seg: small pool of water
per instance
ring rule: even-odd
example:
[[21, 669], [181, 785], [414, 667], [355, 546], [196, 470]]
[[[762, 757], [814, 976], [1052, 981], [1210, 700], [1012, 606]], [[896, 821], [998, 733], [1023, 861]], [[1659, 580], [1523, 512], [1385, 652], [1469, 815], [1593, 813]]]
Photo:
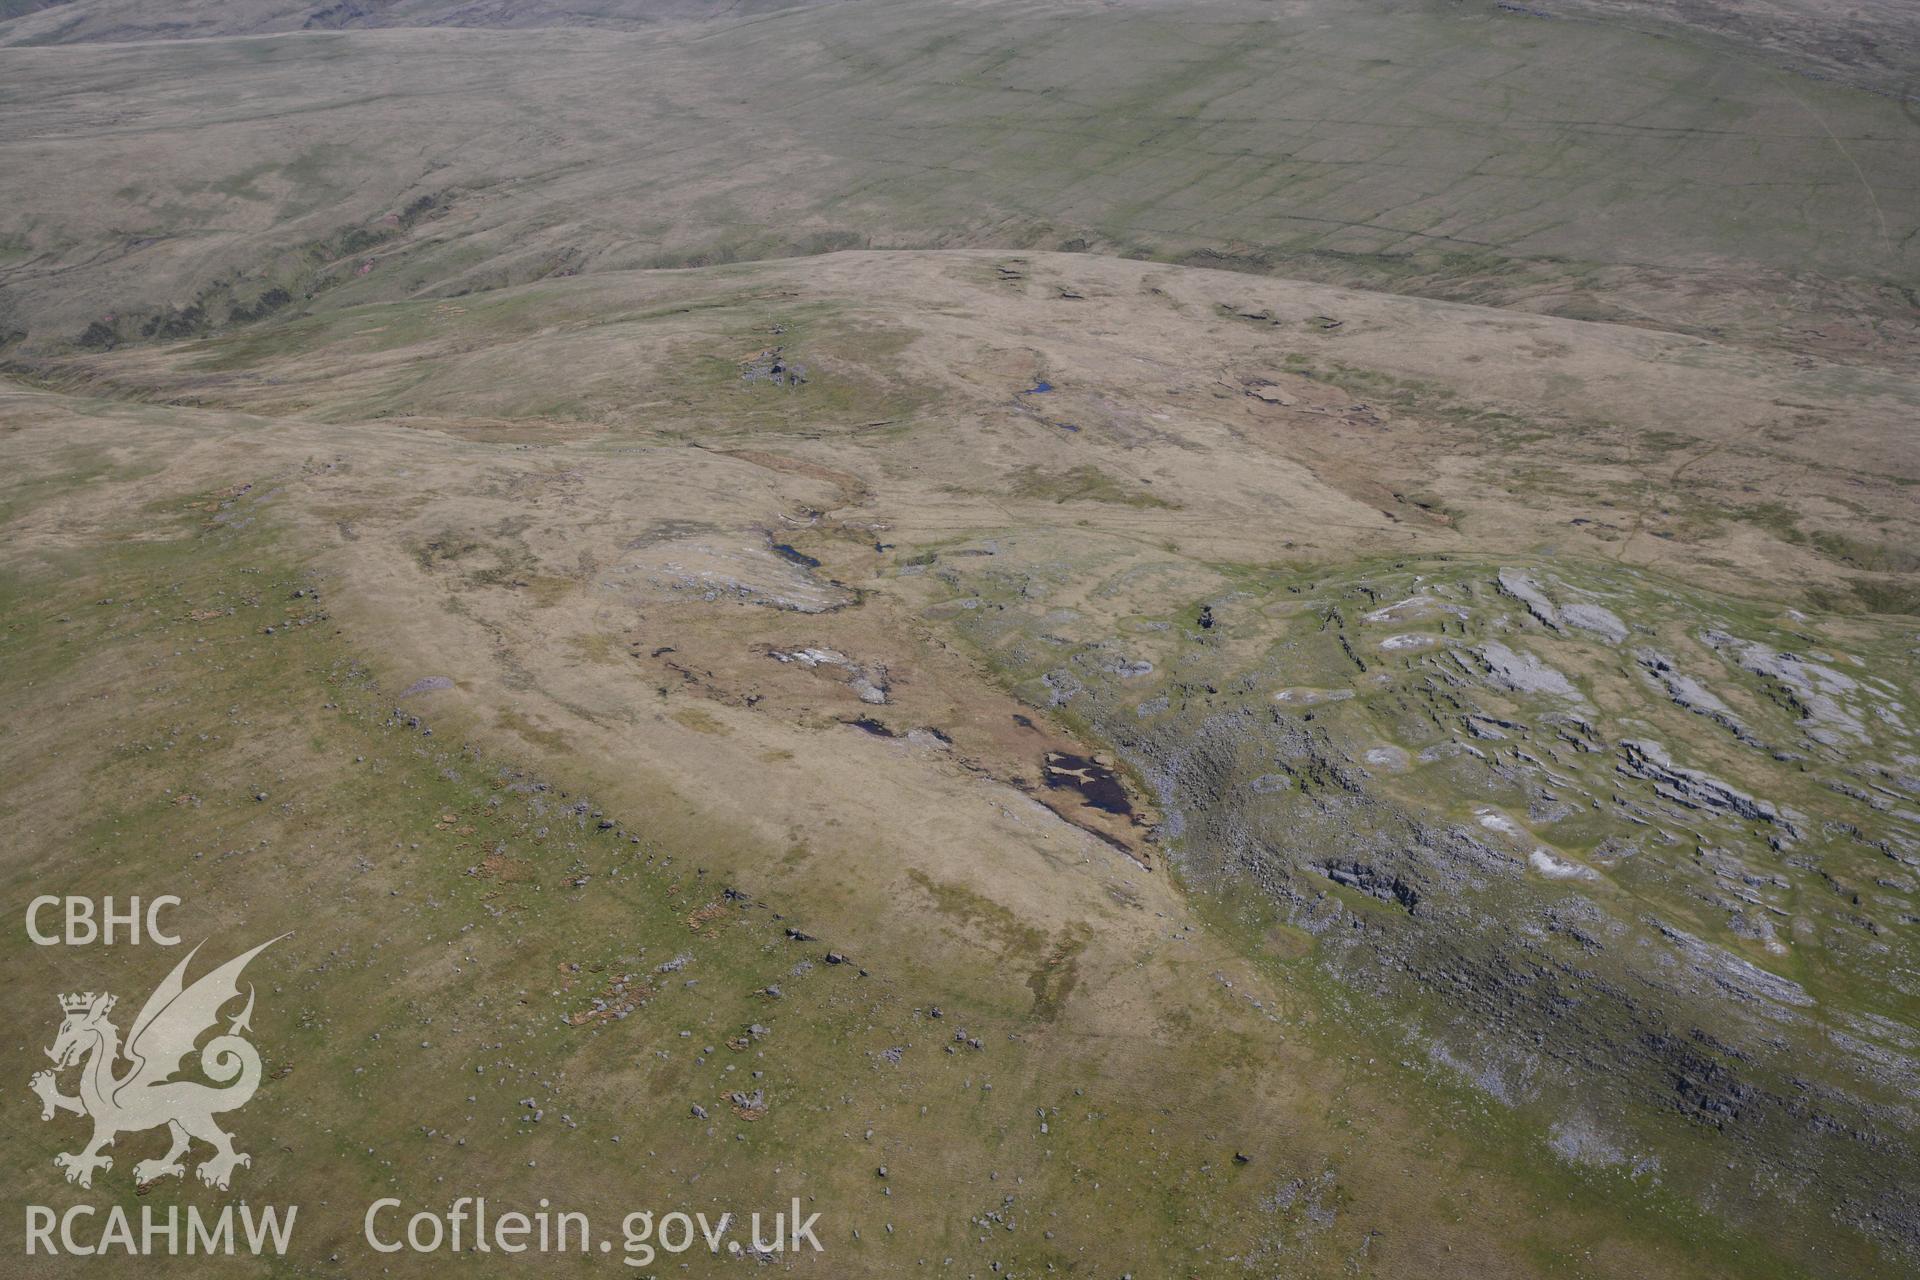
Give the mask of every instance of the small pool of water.
[[777, 543], [772, 545], [772, 550], [777, 554], [790, 562], [810, 569], [820, 567], [821, 561], [800, 551], [790, 545], [783, 543]]
[[1046, 758], [1045, 781], [1050, 789], [1071, 789], [1079, 792], [1088, 804], [1107, 813], [1131, 817], [1133, 812], [1124, 787], [1112, 769], [1089, 758], [1060, 752], [1048, 752]]

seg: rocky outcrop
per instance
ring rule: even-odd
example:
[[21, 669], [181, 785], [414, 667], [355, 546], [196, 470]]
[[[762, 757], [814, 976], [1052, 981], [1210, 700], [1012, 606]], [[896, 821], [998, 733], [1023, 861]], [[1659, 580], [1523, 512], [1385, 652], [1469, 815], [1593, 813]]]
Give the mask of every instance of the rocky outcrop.
[[1617, 768], [1621, 774], [1650, 781], [1656, 794], [1669, 801], [1691, 809], [1700, 809], [1773, 825], [1791, 838], [1798, 838], [1799, 832], [1773, 803], [1754, 797], [1704, 772], [1676, 765], [1661, 743], [1629, 739], [1620, 743], [1621, 758]]

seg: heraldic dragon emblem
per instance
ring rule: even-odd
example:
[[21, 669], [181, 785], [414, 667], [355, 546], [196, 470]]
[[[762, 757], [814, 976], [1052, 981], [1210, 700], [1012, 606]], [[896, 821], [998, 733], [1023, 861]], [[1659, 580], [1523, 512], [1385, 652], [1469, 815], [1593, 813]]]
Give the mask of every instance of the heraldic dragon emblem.
[[[245, 1008], [200, 1050], [199, 1061], [205, 1076], [223, 1087], [174, 1078], [204, 1032], [217, 1026], [221, 1009], [240, 996], [239, 978], [246, 965], [278, 937], [233, 959], [187, 986], [183, 979], [198, 945], [178, 964], [147, 1000], [122, 1043], [118, 1029], [109, 1018], [117, 998], [90, 992], [59, 997], [64, 1019], [49, 1055], [56, 1068], [35, 1074], [29, 1085], [42, 1101], [44, 1121], [63, 1111], [91, 1118], [94, 1134], [83, 1150], [54, 1157], [69, 1182], [90, 1188], [95, 1171], [111, 1170], [112, 1158], [101, 1153], [121, 1135], [166, 1125], [172, 1145], [162, 1158], [139, 1161], [132, 1171], [138, 1185], [184, 1174], [181, 1159], [195, 1139], [211, 1145], [215, 1152], [195, 1169], [199, 1180], [210, 1187], [226, 1190], [236, 1167], [252, 1164], [249, 1156], [234, 1149], [232, 1136], [220, 1128], [213, 1117], [241, 1108], [254, 1096], [262, 1075], [258, 1050], [240, 1033], [248, 1031], [255, 998], [249, 984]], [[78, 1097], [58, 1092], [57, 1073], [81, 1064]]]

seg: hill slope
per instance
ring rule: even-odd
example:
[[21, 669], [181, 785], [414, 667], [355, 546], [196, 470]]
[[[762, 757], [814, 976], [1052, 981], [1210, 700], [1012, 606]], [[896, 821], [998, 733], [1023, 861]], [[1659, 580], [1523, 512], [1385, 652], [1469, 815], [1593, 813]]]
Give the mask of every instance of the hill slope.
[[[233, 335], [69, 359], [6, 402], [13, 654], [5, 759], [34, 850], [13, 874], [96, 865], [98, 821], [119, 824], [114, 855], [147, 876], [188, 874], [210, 824], [244, 872], [194, 881], [202, 909], [297, 933], [282, 962], [336, 1034], [299, 1050], [331, 1103], [270, 1113], [289, 1144], [389, 1151], [397, 1115], [369, 1102], [408, 1075], [489, 1080], [472, 1104], [407, 1118], [469, 1145], [388, 1154], [361, 1182], [421, 1198], [441, 1171], [535, 1193], [510, 1167], [554, 1168], [537, 1193], [604, 1207], [623, 1175], [609, 1134], [661, 1153], [648, 1176], [721, 1208], [799, 1184], [834, 1211], [834, 1268], [881, 1275], [936, 1255], [1022, 1270], [1077, 1260], [1183, 1269], [1216, 1248], [1328, 1275], [1363, 1255], [1380, 1274], [1827, 1274], [1899, 1274], [1915, 1238], [1905, 1101], [1914, 1086], [1913, 879], [1911, 621], [1860, 612], [1911, 592], [1912, 380], [1777, 360], [1673, 335], [1074, 254], [845, 253], [782, 263], [571, 278], [449, 301], [373, 304]], [[660, 979], [618, 1024], [565, 1025], [610, 973], [645, 974], [685, 950], [706, 976], [678, 994]], [[766, 1117], [718, 1124], [742, 1060], [690, 1051], [761, 1024]], [[111, 775], [114, 806], [83, 824], [47, 816]], [[338, 978], [311, 968], [373, 932], [382, 956]], [[312, 1200], [311, 1170], [262, 1164], [260, 1190]], [[486, 995], [540, 984], [564, 975], [527, 1021]], [[515, 1123], [512, 1101], [530, 1093], [578, 1131]], [[442, 985], [435, 937], [458, 920], [464, 959]], [[313, 746], [294, 727], [320, 702], [345, 716]], [[1023, 1226], [975, 1240], [952, 1206]], [[852, 956], [864, 976], [815, 977], [826, 949]], [[178, 693], [155, 699], [117, 673], [149, 670]], [[426, 1052], [361, 1056], [371, 1033]], [[1484, 1193], [1429, 1199], [1468, 1176]]]
[[[768, 10], [390, 5], [313, 32], [298, 8], [77, 3], [0, 24], [0, 359], [0, 763], [8, 893], [179, 894], [188, 938], [286, 937], [256, 963], [265, 1082], [238, 1129], [256, 1155], [234, 1194], [305, 1206], [289, 1272], [441, 1275], [443, 1259], [368, 1252], [359, 1215], [374, 1197], [575, 1206], [610, 1224], [632, 1209], [820, 1208], [827, 1254], [789, 1264], [816, 1274], [1902, 1277], [1920, 1260], [1920, 801], [1914, 660], [1920, 602], [1915, 130], [1878, 80], [1911, 26], [1869, 5], [1843, 31], [1892, 33], [1864, 54], [1800, 6], [1367, 4], [846, 3]], [[54, 990], [151, 990], [166, 954], [55, 950], [6, 934], [13, 1078], [45, 1069]], [[22, 1105], [5, 1112], [19, 1194], [35, 1203], [218, 1204], [211, 1188], [131, 1181], [143, 1138], [82, 1191], [47, 1159], [71, 1134]]]
[[639, 32], [401, 30], [0, 52], [7, 114], [0, 161], [26, 195], [0, 215], [0, 328], [35, 349], [206, 333], [283, 309], [468, 291], [580, 271], [715, 262], [848, 247], [1063, 247], [1141, 255], [1801, 347], [1851, 359], [1905, 360], [1913, 347], [1916, 134], [1894, 99], [1784, 72], [1715, 40], [1447, 5], [1302, 3], [1281, 8], [1224, 0], [1195, 8], [856, 2]]

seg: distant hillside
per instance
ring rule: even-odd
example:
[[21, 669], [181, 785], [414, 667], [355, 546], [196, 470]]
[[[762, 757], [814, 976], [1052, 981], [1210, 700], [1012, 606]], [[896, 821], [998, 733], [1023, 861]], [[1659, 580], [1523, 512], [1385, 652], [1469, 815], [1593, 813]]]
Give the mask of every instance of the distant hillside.
[[490, 28], [585, 27], [632, 30], [667, 21], [750, 15], [782, 8], [796, 0], [0, 0], [0, 45], [32, 45], [121, 42], [263, 34], [310, 30], [440, 26]]
[[1728, 39], [1779, 65], [1881, 92], [1910, 97], [1920, 92], [1920, 34], [1913, 21], [1913, 6], [1905, 0], [1856, 0], [1842, 5], [1823, 0], [1542, 0], [1525, 8], [1575, 17], [1623, 18], [1645, 25], [1676, 23], [1695, 31]]
[[[1906, 193], [1920, 164], [1920, 132], [1890, 98], [1780, 71], [1707, 38], [1671, 39], [1623, 22], [1548, 21], [1506, 8], [1309, 1], [1289, 8], [1230, 0], [1175, 7], [847, 0], [743, 20], [624, 31], [358, 30], [251, 38], [0, 50], [0, 169], [15, 179], [0, 216], [0, 344], [100, 346], [211, 333], [273, 312], [485, 290], [555, 275], [740, 261], [849, 248], [1056, 248], [1149, 257], [1778, 345], [1783, 336], [1850, 361], [1912, 351], [1920, 208]], [[601, 0], [497, 10], [410, 1], [382, 15], [662, 14]], [[181, 22], [293, 19], [264, 1], [170, 9]], [[158, 9], [124, 0], [36, 14], [97, 22]]]
[[[744, 18], [823, 0], [0, 0], [0, 46], [144, 41], [323, 30], [442, 27], [516, 29], [579, 27], [612, 30], [640, 30], [670, 22]], [[1885, 94], [1909, 97], [1920, 91], [1920, 39], [1903, 0], [1858, 0], [1843, 6], [1807, 0], [1457, 0], [1447, 4], [1397, 4], [1387, 7], [1414, 16], [1423, 12], [1494, 13], [1537, 21], [1630, 23], [1643, 28], [1719, 40], [1763, 62]], [[956, 21], [980, 20], [981, 8], [955, 5]], [[1181, 1], [1196, 16], [1219, 10], [1218, 4]], [[1138, 7], [1166, 10], [1166, 0]]]

